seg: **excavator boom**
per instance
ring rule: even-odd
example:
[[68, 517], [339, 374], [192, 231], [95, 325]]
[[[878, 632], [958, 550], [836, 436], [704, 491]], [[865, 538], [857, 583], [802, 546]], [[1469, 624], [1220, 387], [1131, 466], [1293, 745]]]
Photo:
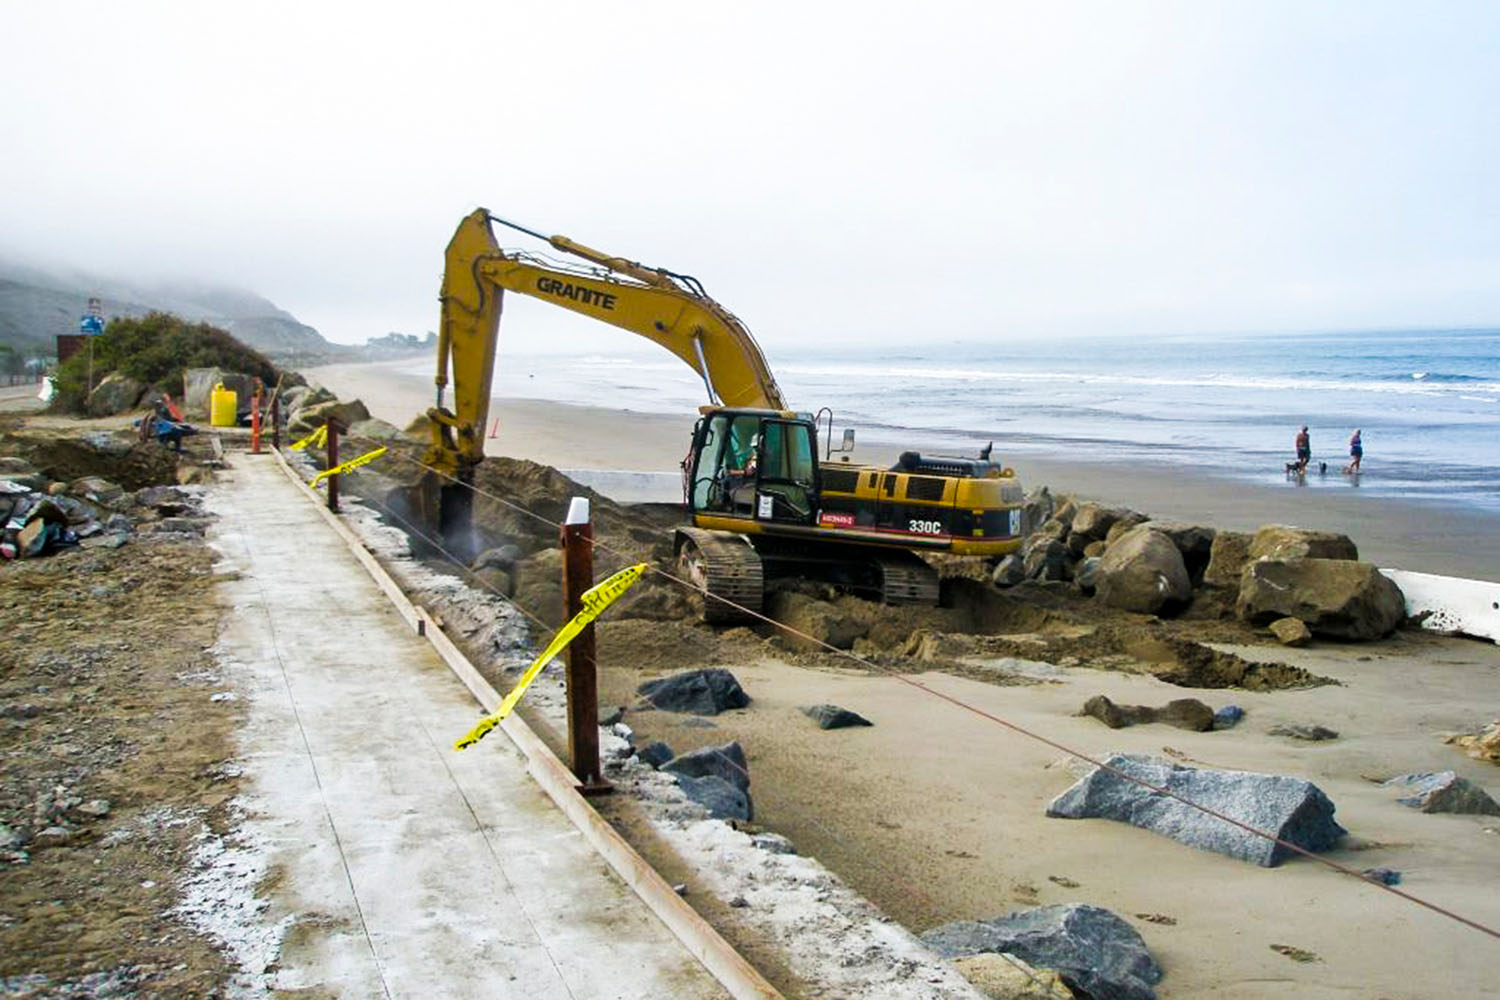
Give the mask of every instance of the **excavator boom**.
[[[483, 437], [491, 392], [503, 293], [506, 289], [543, 300], [637, 334], [669, 350], [703, 378], [712, 404], [784, 410], [787, 406], [760, 349], [744, 326], [689, 278], [599, 252], [561, 236], [547, 237], [550, 246], [596, 265], [590, 273], [581, 273], [548, 264], [526, 254], [501, 250], [492, 232], [493, 217], [482, 208], [463, 219], [447, 248], [441, 297], [442, 311], [436, 371], [437, 404], [429, 413], [434, 428], [426, 464], [449, 476], [464, 479], [483, 457]], [[445, 409], [442, 396], [451, 376], [455, 389], [453, 410]]]

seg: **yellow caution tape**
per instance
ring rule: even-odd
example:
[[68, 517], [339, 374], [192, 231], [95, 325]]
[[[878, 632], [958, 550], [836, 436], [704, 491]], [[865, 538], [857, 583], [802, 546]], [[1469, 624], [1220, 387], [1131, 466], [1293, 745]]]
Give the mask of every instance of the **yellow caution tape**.
[[326, 443], [327, 433], [327, 427], [326, 424], [319, 426], [308, 435], [291, 445], [291, 450], [303, 450], [311, 446], [316, 447]]
[[561, 652], [575, 636], [629, 589], [647, 569], [647, 564], [641, 563], [621, 570], [585, 592], [582, 598], [583, 609], [557, 632], [547, 647], [528, 668], [494, 713], [486, 716], [467, 734], [455, 742], [455, 750], [462, 750], [476, 743], [495, 727], [511, 712], [545, 665]]
[[388, 451], [387, 447], [383, 446], [335, 467], [321, 472], [314, 476], [310, 485], [315, 488], [326, 478], [336, 475], [350, 472], [380, 457]]

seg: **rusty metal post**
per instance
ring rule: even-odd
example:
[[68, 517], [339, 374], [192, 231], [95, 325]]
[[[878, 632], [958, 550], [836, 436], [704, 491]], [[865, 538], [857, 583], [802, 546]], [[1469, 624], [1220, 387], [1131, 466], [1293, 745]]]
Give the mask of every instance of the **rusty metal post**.
[[[338, 440], [341, 426], [338, 421], [330, 417], [326, 422], [327, 433], [326, 438], [327, 453], [325, 469], [332, 469], [339, 465], [339, 457]], [[328, 485], [328, 508], [331, 512], [338, 513], [339, 509], [338, 497], [339, 475], [332, 475], [326, 480]]]
[[255, 391], [252, 397], [251, 426], [252, 433], [251, 448], [251, 454], [257, 455], [261, 453], [261, 417], [262, 397], [260, 380], [256, 378]]
[[[598, 709], [595, 633], [593, 624], [589, 624], [568, 644], [566, 675], [568, 739], [572, 770], [581, 783], [580, 792], [586, 796], [610, 793], [614, 787], [603, 778], [599, 760]], [[593, 584], [592, 535], [588, 499], [574, 497], [560, 534], [564, 557], [563, 580], [565, 621], [582, 611], [582, 596]]]

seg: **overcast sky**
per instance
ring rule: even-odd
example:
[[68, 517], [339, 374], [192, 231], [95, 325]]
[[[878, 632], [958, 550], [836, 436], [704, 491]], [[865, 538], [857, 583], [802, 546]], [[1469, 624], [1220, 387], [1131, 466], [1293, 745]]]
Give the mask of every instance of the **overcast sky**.
[[[254, 289], [336, 341], [435, 329], [443, 247], [459, 219], [475, 207], [612, 252], [695, 275], [766, 344], [916, 342], [1057, 334], [1500, 325], [1500, 3], [1253, 2], [723, 3], [432, 3], [397, 5], [313, 3], [70, 3], [6, 3], [0, 42], [0, 254], [134, 276], [199, 277]], [[507, 342], [555, 345], [561, 310], [507, 301]]]

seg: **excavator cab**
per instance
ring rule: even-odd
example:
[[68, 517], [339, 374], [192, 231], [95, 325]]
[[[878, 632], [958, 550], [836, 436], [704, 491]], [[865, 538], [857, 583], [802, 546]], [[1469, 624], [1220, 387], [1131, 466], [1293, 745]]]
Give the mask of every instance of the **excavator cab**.
[[784, 411], [742, 408], [708, 408], [695, 427], [693, 445], [689, 460], [685, 501], [691, 513], [754, 522], [811, 525], [815, 523], [819, 485], [815, 428], [809, 419]]

